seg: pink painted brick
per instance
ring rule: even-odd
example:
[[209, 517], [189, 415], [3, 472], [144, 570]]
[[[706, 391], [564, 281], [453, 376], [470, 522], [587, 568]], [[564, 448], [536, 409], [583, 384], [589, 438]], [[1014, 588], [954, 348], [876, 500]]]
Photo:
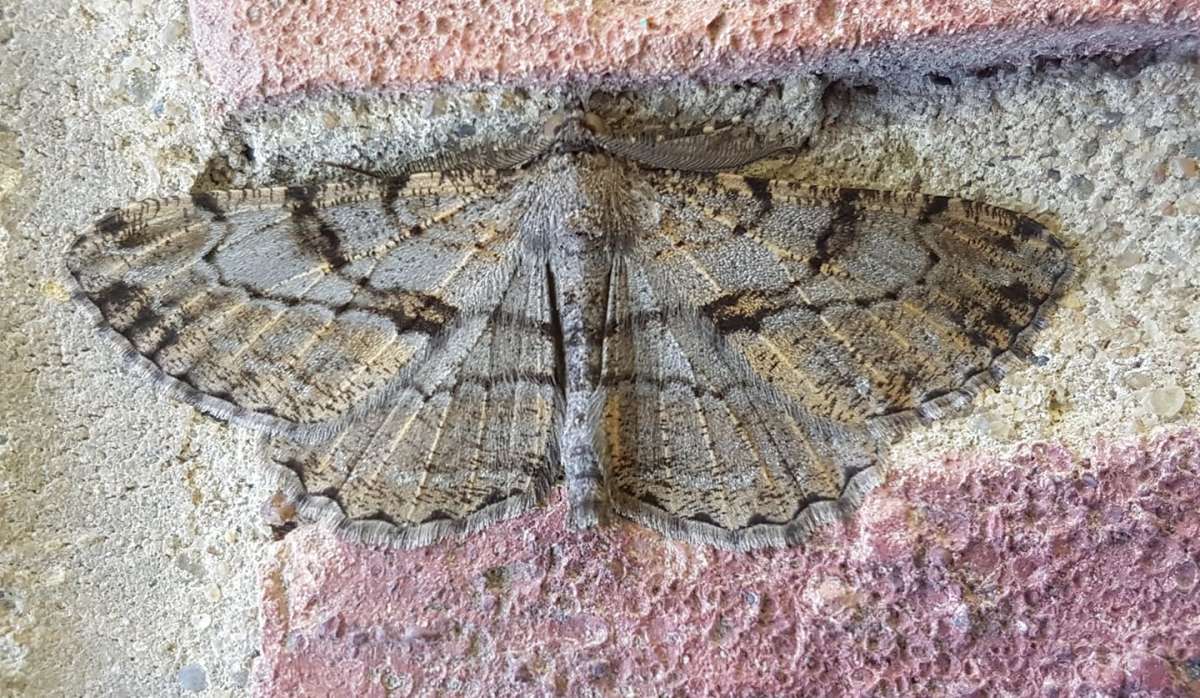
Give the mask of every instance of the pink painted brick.
[[382, 552], [349, 545], [313, 528], [303, 528], [278, 543], [263, 572], [264, 645], [255, 684], [259, 695], [468, 696], [509, 695], [954, 695], [1199, 695], [1200, 680], [1200, 433], [1188, 429], [1149, 443], [1101, 444], [1089, 461], [1054, 446], [1032, 445], [1011, 461], [948, 457], [918, 472], [896, 477], [869, 497], [857, 517], [802, 549], [738, 554], [670, 542], [639, 528], [621, 527], [580, 533], [565, 530], [562, 502], [464, 540], [415, 551]]
[[685, 75], [720, 81], [775, 76], [797, 67], [837, 70], [866, 61], [868, 71], [885, 72], [898, 61], [930, 67], [969, 67], [1029, 59], [1035, 55], [1061, 55], [1132, 49], [1198, 32], [1200, 8], [1194, 0], [1066, 0], [1049, 4], [1041, 0], [980, 0], [976, 2], [946, 2], [875, 0], [758, 0], [754, 2], [695, 2], [688, 0], [645, 0], [635, 3], [595, 3], [576, 0], [354, 0], [264, 3], [257, 0], [190, 0], [193, 34], [200, 59], [213, 83], [235, 104], [310, 90], [418, 89], [442, 84], [533, 83], [572, 81], [617, 85], [669, 79]]

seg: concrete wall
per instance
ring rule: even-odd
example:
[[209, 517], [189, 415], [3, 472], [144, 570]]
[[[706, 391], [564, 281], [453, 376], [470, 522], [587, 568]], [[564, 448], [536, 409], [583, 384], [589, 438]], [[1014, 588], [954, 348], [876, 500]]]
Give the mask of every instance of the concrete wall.
[[[1200, 646], [1195, 610], [1197, 478], [1197, 278], [1200, 232], [1200, 71], [1193, 53], [1178, 48], [1133, 58], [1012, 66], [980, 73], [956, 69], [945, 51], [906, 72], [840, 83], [801, 74], [747, 119], [811, 144], [789, 170], [793, 176], [975, 197], [1025, 210], [1056, 212], [1079, 257], [1082, 278], [1038, 346], [1048, 361], [1014, 375], [970, 416], [917, 432], [894, 450], [896, 477], [853, 521], [806, 549], [739, 557], [673, 544], [627, 526], [585, 535], [565, 532], [558, 504], [470, 540], [404, 554], [350, 548], [319, 531], [303, 530], [275, 543], [258, 510], [269, 494], [259, 479], [253, 436], [196, 415], [128, 376], [65, 297], [60, 253], [75, 233], [108, 206], [215, 181], [239, 185], [318, 174], [314, 159], [414, 155], [454, 140], [469, 144], [534, 124], [565, 99], [561, 90], [495, 88], [463, 94], [311, 99], [284, 110], [229, 111], [234, 104], [288, 96], [296, 87], [383, 86], [486, 79], [472, 61], [441, 62], [414, 48], [388, 72], [325, 70], [361, 43], [334, 23], [293, 22], [339, 48], [312, 52], [281, 13], [248, 25], [247, 5], [168, 3], [49, 0], [0, 10], [0, 329], [0, 693], [18, 695], [293, 694], [353, 688], [367, 694], [486, 693], [489, 687], [570, 695], [644, 693], [661, 686], [684, 693], [760, 694], [821, 687], [906, 691], [923, 675], [926, 693], [993, 692], [1001, 687], [1176, 694], [1195, 687]], [[1080, 46], [1056, 38], [1099, 27], [1130, 49], [1188, 31], [1191, 4], [1114, 3], [1076, 8], [1049, 22], [1014, 2], [1011, 22], [981, 25], [977, 13], [871, 14], [869, 6], [822, 4], [846, 38], [873, 26], [904, 56], [905, 37], [991, 31], [997, 46], [1045, 45], [1071, 54]], [[678, 48], [710, 35], [679, 10], [663, 30], [676, 48], [646, 50], [639, 64], [566, 58], [545, 79], [618, 65], [651, 77], [735, 67], [733, 40], [754, 22], [735, 12], [691, 65]], [[693, 119], [752, 109], [744, 91], [684, 86], [651, 98], [653, 110]], [[816, 56], [809, 23], [797, 21], [786, 60]], [[1016, 647], [1026, 661], [1000, 667], [993, 657]], [[746, 43], [745, 57], [761, 67], [772, 53]], [[514, 63], [507, 76], [529, 80], [528, 65]], [[249, 44], [223, 50], [215, 35]]]

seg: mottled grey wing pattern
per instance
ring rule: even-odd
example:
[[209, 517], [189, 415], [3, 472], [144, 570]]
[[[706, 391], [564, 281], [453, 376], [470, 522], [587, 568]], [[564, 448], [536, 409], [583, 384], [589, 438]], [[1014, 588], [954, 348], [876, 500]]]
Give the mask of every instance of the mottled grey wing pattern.
[[818, 521], [854, 503], [870, 480], [878, 478], [873, 452], [913, 423], [935, 419], [964, 405], [978, 389], [999, 379], [1014, 358], [1026, 355], [1029, 339], [1070, 277], [1071, 263], [1061, 246], [1035, 220], [991, 206], [947, 198], [862, 190], [812, 187], [786, 181], [670, 172], [642, 174], [659, 206], [658, 224], [632, 242], [613, 288], [605, 352], [608, 393], [604, 430], [614, 505], [623, 513], [657, 528], [744, 548], [789, 543]]
[[76, 296], [94, 315], [98, 327], [123, 348], [128, 359], [174, 395], [219, 417], [264, 428], [273, 435], [271, 456], [296, 473], [284, 485], [302, 515], [328, 514], [330, 499], [303, 497], [305, 487], [345, 503], [351, 516], [388, 516], [416, 539], [426, 540], [459, 517], [493, 518], [520, 510], [539, 496], [553, 479], [553, 351], [543, 267], [522, 268], [513, 182], [499, 174], [469, 176], [423, 175], [359, 183], [221, 192], [147, 202], [107, 215], [68, 252], [67, 264], [77, 283]]
[[589, 525], [610, 510], [671, 535], [743, 549], [790, 544], [853, 507], [881, 477], [882, 448], [909, 426], [954, 412], [1022, 356], [1072, 272], [1068, 255], [1039, 223], [1013, 212], [961, 200], [664, 169], [675, 165], [697, 169], [754, 159], [757, 148], [728, 148], [699, 153], [692, 142], [658, 151], [649, 144], [590, 140], [576, 128], [572, 147], [556, 150], [540, 142], [530, 160], [499, 172], [413, 174], [365, 182], [210, 193], [137, 205], [106, 216], [67, 253], [78, 298], [131, 361], [174, 395], [217, 416], [261, 428], [281, 486], [275, 505], [285, 517], [327, 521], [365, 540], [417, 546], [524, 511], [564, 479], [575, 524]]
[[352, 406], [381, 389], [404, 368], [429, 351], [433, 338], [464, 318], [490, 312], [494, 292], [516, 268], [514, 225], [498, 213], [508, 193], [497, 195], [497, 183], [419, 175], [408, 180], [219, 192], [145, 202], [107, 215], [68, 252], [67, 264], [77, 281], [79, 295], [96, 310], [99, 327], [112, 330], [131, 360], [165, 382], [176, 396], [221, 417], [290, 433], [343, 416]]
[[601, 379], [605, 397], [601, 431], [610, 503], [618, 512], [668, 534], [741, 548], [791, 544], [801, 540], [813, 525], [841, 515], [878, 481], [873, 444], [859, 429], [816, 416], [777, 393], [679, 292], [652, 284], [645, 264], [617, 262], [610, 287]]
[[362, 539], [421, 546], [451, 533], [473, 531], [488, 523], [525, 511], [541, 500], [562, 472], [556, 451], [557, 420], [560, 413], [549, 294], [544, 266], [529, 264], [518, 267], [492, 314], [463, 321], [442, 347], [404, 379], [390, 386], [388, 402], [321, 444], [309, 447], [281, 437], [271, 440], [271, 459], [298, 476], [284, 482], [285, 506], [294, 506], [304, 521], [326, 518], [339, 523], [343, 514], [356, 520], [340, 524]]

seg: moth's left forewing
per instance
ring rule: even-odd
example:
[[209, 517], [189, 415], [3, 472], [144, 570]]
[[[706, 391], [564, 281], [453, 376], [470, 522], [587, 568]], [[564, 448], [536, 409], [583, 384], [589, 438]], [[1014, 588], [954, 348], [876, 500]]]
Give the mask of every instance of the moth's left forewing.
[[321, 425], [340, 418], [427, 354], [435, 337], [452, 330], [465, 316], [485, 311], [496, 302], [495, 290], [514, 269], [513, 231], [495, 211], [508, 199], [505, 180], [418, 174], [407, 179], [216, 192], [145, 202], [108, 214], [79, 239], [67, 254], [67, 265], [76, 281], [76, 295], [105, 335], [119, 344], [127, 358], [173, 395], [218, 416], [280, 432], [329, 431]]

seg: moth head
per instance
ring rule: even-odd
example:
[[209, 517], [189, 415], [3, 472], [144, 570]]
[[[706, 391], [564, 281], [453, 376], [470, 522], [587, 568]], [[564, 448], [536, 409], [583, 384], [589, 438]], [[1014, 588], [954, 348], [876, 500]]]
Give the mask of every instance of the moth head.
[[578, 108], [558, 112], [551, 116], [545, 124], [543, 133], [545, 138], [557, 144], [558, 148], [565, 152], [571, 152], [590, 149], [594, 144], [596, 136], [608, 135], [608, 127], [604, 120], [596, 114]]

